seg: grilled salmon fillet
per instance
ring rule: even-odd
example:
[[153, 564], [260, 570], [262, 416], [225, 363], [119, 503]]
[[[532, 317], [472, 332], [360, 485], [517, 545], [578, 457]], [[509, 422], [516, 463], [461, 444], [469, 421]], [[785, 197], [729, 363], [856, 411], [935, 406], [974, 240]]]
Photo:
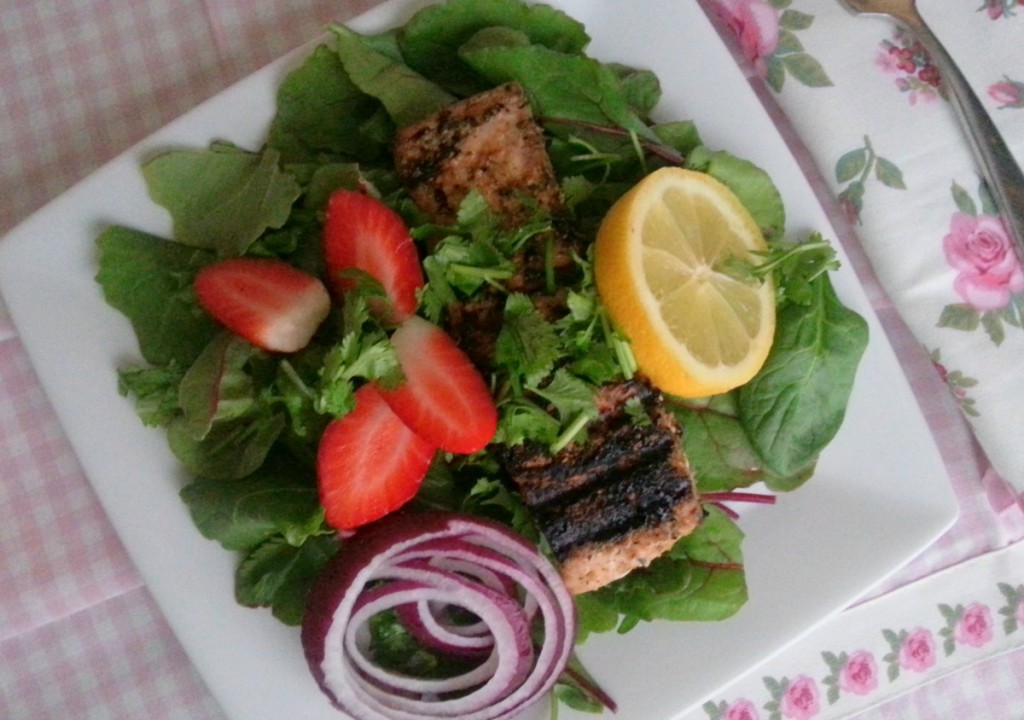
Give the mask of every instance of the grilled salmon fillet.
[[[508, 448], [504, 460], [507, 471], [559, 561], [562, 577], [571, 592], [582, 593], [601, 587], [656, 559], [698, 526], [702, 513], [690, 467], [681, 447], [680, 428], [674, 416], [664, 408], [661, 394], [644, 382], [635, 380], [603, 386], [597, 399], [600, 417], [589, 426], [586, 444], [573, 444], [552, 457], [545, 448], [524, 445]], [[647, 420], [636, 423], [640, 411]]]
[[535, 122], [525, 94], [520, 84], [509, 83], [464, 99], [417, 123], [402, 129], [396, 134], [393, 153], [397, 175], [409, 191], [414, 202], [436, 222], [444, 225], [454, 221], [460, 203], [472, 189], [478, 190], [494, 210], [505, 217], [510, 226], [521, 224], [529, 217], [528, 202], [536, 202], [553, 214], [557, 214], [563, 206], [562, 194], [546, 150], [541, 128]]
[[[571, 593], [581, 593], [599, 588], [658, 558], [699, 524], [701, 513], [694, 480], [681, 445], [681, 430], [674, 416], [665, 409], [662, 395], [643, 381], [627, 381], [601, 387], [597, 400], [600, 417], [588, 426], [588, 442], [573, 444], [552, 456], [546, 447], [529, 444], [505, 448], [501, 459], [511, 484], [518, 490], [560, 562], [562, 576]], [[461, 200], [475, 188], [512, 227], [530, 218], [533, 202], [557, 216], [564, 203], [545, 145], [542, 130], [534, 120], [521, 86], [508, 84], [458, 102], [398, 134], [394, 147], [395, 165], [414, 202], [438, 224], [452, 223]], [[488, 372], [503, 318], [505, 293], [491, 289], [468, 301], [448, 306], [444, 326], [482, 371]], [[544, 251], [534, 244], [514, 259], [518, 272], [505, 283], [504, 291], [528, 294], [544, 316], [553, 320], [566, 310], [564, 291], [546, 292], [544, 280]], [[585, 254], [579, 239], [557, 234], [552, 239], [555, 272], [567, 286], [578, 269], [572, 254]]]

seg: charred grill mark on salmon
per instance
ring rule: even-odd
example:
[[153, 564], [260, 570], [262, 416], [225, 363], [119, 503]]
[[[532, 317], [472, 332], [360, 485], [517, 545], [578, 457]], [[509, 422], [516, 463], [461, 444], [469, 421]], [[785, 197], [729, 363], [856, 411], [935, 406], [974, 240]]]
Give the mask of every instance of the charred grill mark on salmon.
[[[589, 425], [587, 443], [575, 443], [552, 456], [545, 446], [523, 445], [505, 448], [501, 459], [511, 481], [524, 500], [560, 562], [563, 579], [574, 594], [597, 589], [653, 561], [699, 524], [701, 513], [695, 482], [680, 443], [681, 430], [674, 416], [664, 408], [663, 395], [642, 381], [626, 381], [601, 387], [597, 399], [599, 418]], [[535, 123], [521, 87], [511, 83], [461, 101], [400, 132], [394, 148], [396, 167], [414, 202], [439, 225], [454, 222], [459, 203], [475, 188], [512, 228], [528, 220], [533, 202], [558, 217], [564, 202], [548, 156], [541, 128]], [[555, 276], [560, 284], [569, 285], [578, 279], [573, 253], [584, 254], [584, 242], [569, 233], [550, 233], [532, 240], [514, 260], [518, 272], [505, 283], [504, 291], [528, 294], [542, 315], [552, 321], [566, 311], [565, 291], [545, 288], [546, 261], [553, 256]], [[444, 325], [480, 369], [490, 371], [495, 343], [502, 326], [506, 294], [490, 288], [470, 300], [449, 305]], [[647, 419], [637, 423], [629, 407], [636, 402]]]
[[[543, 448], [524, 446], [510, 447], [504, 457], [506, 469], [561, 564], [561, 573], [571, 592], [578, 593], [596, 589], [646, 565], [672, 547], [676, 540], [692, 531], [699, 522], [701, 512], [692, 475], [680, 445], [680, 429], [674, 417], [664, 408], [660, 392], [637, 380], [602, 387], [597, 401], [601, 415], [588, 429], [588, 443], [573, 445], [553, 456]], [[638, 402], [650, 422], [637, 424], [626, 408], [631, 401]]]
[[545, 146], [542, 130], [535, 122], [522, 86], [509, 83], [460, 101], [425, 119], [398, 132], [393, 150], [397, 174], [418, 206], [438, 223], [453, 222], [459, 205], [472, 188], [479, 191], [495, 211], [505, 216], [510, 225], [521, 224], [529, 215], [528, 201], [535, 201], [554, 215], [563, 208], [563, 198]]

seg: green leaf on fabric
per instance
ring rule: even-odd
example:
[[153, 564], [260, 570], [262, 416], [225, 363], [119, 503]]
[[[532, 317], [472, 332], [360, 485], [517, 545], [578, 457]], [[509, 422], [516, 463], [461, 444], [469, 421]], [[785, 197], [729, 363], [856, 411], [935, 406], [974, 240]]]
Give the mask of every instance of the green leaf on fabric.
[[835, 174], [837, 182], [841, 183], [845, 183], [855, 179], [864, 171], [868, 164], [869, 154], [867, 148], [862, 147], [848, 152], [841, 156], [837, 162], [835, 168]]
[[814, 57], [805, 52], [799, 52], [782, 56], [781, 59], [788, 73], [804, 85], [810, 87], [828, 87], [834, 85], [822, 66]]
[[878, 180], [885, 186], [895, 189], [906, 189], [902, 172], [899, 167], [889, 160], [882, 157], [877, 157], [875, 163], [875, 174]]

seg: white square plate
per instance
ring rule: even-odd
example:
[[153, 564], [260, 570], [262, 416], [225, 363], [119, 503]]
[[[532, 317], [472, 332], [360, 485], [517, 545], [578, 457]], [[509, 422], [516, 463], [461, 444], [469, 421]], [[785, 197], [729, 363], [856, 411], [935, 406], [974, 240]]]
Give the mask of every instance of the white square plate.
[[[229, 717], [235, 720], [338, 720], [306, 669], [296, 629], [283, 626], [266, 612], [239, 607], [233, 599], [234, 556], [199, 535], [177, 493], [185, 480], [160, 431], [142, 427], [129, 400], [118, 395], [116, 368], [139, 355], [129, 322], [105, 303], [96, 282], [95, 236], [113, 222], [168, 236], [171, 222], [148, 198], [139, 169], [141, 159], [152, 150], [173, 145], [201, 146], [221, 138], [255, 150], [262, 142], [274, 110], [277, 84], [312, 48], [307, 45], [217, 95], [97, 171], [14, 230], [0, 246], [0, 289], [38, 374], [86, 472], [117, 531], [179, 639]], [[742, 516], [750, 601], [733, 619], [711, 624], [645, 624], [628, 634], [593, 637], [579, 651], [584, 662], [620, 705], [617, 720], [665, 720], [675, 718], [850, 603], [927, 546], [955, 520], [956, 507], [941, 459], [900, 367], [848, 262], [834, 279], [841, 298], [869, 320], [871, 337], [842, 430], [821, 458], [815, 479], [774, 505], [746, 508]], [[836, 237], [804, 176], [753, 92], [697, 4], [686, 0], [553, 0], [554, 4], [583, 22], [593, 38], [591, 55], [655, 70], [664, 85], [661, 119], [694, 119], [706, 144], [755, 161], [769, 172], [784, 194], [790, 236], [802, 239], [811, 229]], [[403, 22], [423, 0], [392, 0], [351, 24], [360, 31], [379, 30]], [[561, 717], [582, 717], [563, 709]]]

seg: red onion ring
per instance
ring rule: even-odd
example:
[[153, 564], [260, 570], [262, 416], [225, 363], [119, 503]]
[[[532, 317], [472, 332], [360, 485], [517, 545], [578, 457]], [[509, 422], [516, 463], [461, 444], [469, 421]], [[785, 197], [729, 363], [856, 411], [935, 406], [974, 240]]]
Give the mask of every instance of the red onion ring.
[[[464, 720], [505, 720], [519, 714], [551, 689], [567, 664], [575, 640], [576, 624], [575, 606], [556, 569], [540, 554], [536, 547], [504, 526], [482, 518], [452, 513], [396, 513], [360, 530], [343, 544], [310, 593], [302, 628], [303, 645], [310, 668], [321, 689], [339, 709], [358, 720], [417, 720], [458, 717]], [[370, 652], [368, 623], [375, 614], [394, 609], [416, 639], [429, 649], [479, 661], [464, 673], [439, 679], [414, 678], [377, 665]], [[446, 619], [452, 607], [471, 614], [475, 621], [462, 626]], [[540, 627], [541, 644], [535, 648], [533, 638]]]

